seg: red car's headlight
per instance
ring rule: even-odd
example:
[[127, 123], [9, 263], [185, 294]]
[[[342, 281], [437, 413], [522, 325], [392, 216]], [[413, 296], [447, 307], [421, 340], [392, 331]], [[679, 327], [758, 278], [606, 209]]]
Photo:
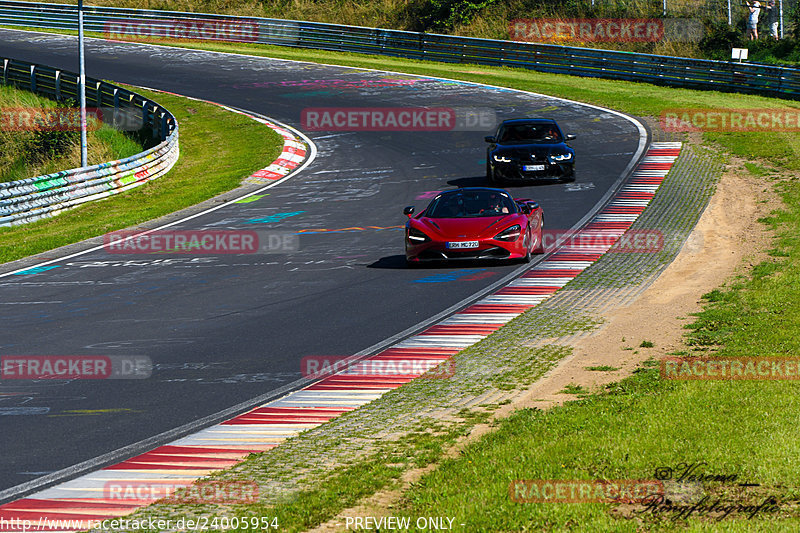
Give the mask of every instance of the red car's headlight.
[[518, 239], [521, 233], [521, 227], [518, 223], [508, 228], [497, 234], [494, 238], [495, 240], [506, 241], [514, 241]]
[[407, 233], [407, 240], [412, 244], [420, 244], [426, 242], [430, 240], [430, 238], [422, 232], [414, 228], [408, 228]]

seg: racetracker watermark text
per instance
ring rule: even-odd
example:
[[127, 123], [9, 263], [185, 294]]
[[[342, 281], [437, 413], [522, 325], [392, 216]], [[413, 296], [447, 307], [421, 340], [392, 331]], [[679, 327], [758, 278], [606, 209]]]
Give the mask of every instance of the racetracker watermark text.
[[444, 361], [434, 359], [408, 358], [377, 358], [358, 360], [353, 357], [331, 356], [308, 356], [301, 359], [301, 372], [303, 376], [313, 379], [318, 379], [334, 375], [354, 376], [384, 378], [399, 377], [420, 377], [434, 379], [444, 379], [452, 377], [455, 373], [455, 363], [451, 358]]
[[[81, 131], [81, 117], [79, 108], [56, 107], [52, 108], [36, 107], [1, 107], [0, 112], [0, 131], [12, 131], [16, 132], [27, 131], [66, 131], [77, 132]], [[138, 131], [143, 127], [144, 123], [141, 112], [135, 112], [129, 109], [106, 107], [86, 108], [86, 119], [87, 131], [96, 131], [105, 123], [121, 131]]]
[[104, 248], [107, 252], [115, 254], [191, 254], [196, 255], [243, 254], [291, 253], [299, 250], [299, 235], [289, 232], [250, 230], [157, 230], [146, 232], [131, 230], [123, 230], [103, 235]]
[[138, 39], [204, 40], [211, 41], [256, 42], [259, 38], [259, 26], [257, 20], [231, 19], [197, 18], [199, 19], [142, 19], [108, 20], [103, 27], [106, 38], [114, 40]]
[[509, 36], [512, 41], [551, 43], [578, 42], [655, 42], [659, 41], [688, 42], [697, 42], [703, 38], [705, 31], [701, 22], [693, 19], [668, 19], [582, 18], [563, 19], [551, 18], [541, 18], [539, 19], [516, 19], [509, 22]]
[[[81, 117], [79, 108], [65, 108], [61, 107], [51, 108], [23, 107], [2, 107], [0, 111], [0, 131], [81, 131]], [[98, 108], [86, 108], [87, 130], [92, 131], [99, 129], [102, 124], [102, 110]]]
[[173, 504], [252, 504], [258, 502], [259, 488], [255, 482], [249, 481], [235, 481], [217, 480], [197, 481], [193, 483], [177, 484], [171, 481], [166, 480], [162, 481], [109, 481], [104, 484], [103, 491], [104, 499], [124, 502], [153, 501], [158, 500], [162, 503]]
[[670, 357], [661, 359], [660, 364], [661, 378], [672, 380], [800, 380], [800, 358], [764, 357], [734, 357], [730, 358], [716, 357]]
[[508, 491], [511, 500], [518, 503], [586, 503], [590, 502], [609, 503], [640, 503], [645, 500], [664, 493], [663, 484], [657, 480], [576, 480], [556, 479], [554, 480], [515, 480], [510, 483]]
[[577, 231], [565, 230], [542, 230], [542, 247], [545, 253], [561, 250], [570, 252], [585, 253], [655, 253], [661, 251], [664, 246], [664, 234], [658, 230], [630, 230], [623, 232], [612, 230], [581, 230]]
[[151, 359], [146, 356], [99, 356], [95, 355], [87, 356], [74, 355], [52, 356], [0, 356], [0, 379], [11, 380], [72, 379], [145, 379], [151, 376], [153, 367]]
[[342, 107], [327, 107], [323, 108], [304, 108], [301, 114], [301, 124], [303, 129], [309, 131], [486, 131], [496, 127], [496, 115], [494, 109], [475, 107], [440, 107], [436, 108], [390, 107], [375, 108], [361, 107], [346, 108]]
[[660, 118], [661, 128], [669, 132], [701, 132], [705, 131], [720, 132], [800, 132], [800, 109], [786, 108], [762, 109], [732, 109], [711, 108], [707, 109], [668, 109], [663, 111]]
[[593, 19], [585, 18], [563, 19], [543, 19], [516, 19], [509, 22], [509, 33], [511, 40], [527, 42], [555, 42], [561, 40], [569, 40], [589, 42], [654, 42], [662, 40], [664, 35], [664, 25], [660, 19]]

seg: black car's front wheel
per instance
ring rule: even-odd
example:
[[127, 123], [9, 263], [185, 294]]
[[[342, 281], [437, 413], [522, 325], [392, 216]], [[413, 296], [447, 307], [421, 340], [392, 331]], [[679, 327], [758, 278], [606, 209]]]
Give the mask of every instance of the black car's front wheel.
[[486, 167], [486, 176], [489, 183], [494, 186], [502, 186], [502, 180], [496, 176], [494, 168], [491, 164], [487, 158]]
[[562, 181], [567, 182], [571, 182], [575, 181], [575, 173], [574, 166], [570, 165], [563, 170], [562, 177]]

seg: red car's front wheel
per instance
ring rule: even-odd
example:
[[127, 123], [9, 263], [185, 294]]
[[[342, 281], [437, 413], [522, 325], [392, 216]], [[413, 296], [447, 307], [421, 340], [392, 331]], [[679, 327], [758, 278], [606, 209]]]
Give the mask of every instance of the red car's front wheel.
[[531, 231], [529, 226], [526, 235], [524, 245], [526, 254], [522, 259], [524, 263], [530, 263], [532, 256], [532, 236]]

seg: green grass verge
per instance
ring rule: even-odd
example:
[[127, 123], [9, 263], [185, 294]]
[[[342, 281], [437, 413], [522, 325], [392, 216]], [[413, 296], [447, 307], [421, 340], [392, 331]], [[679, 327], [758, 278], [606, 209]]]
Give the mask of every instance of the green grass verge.
[[[413, 516], [452, 516], [469, 531], [622, 531], [661, 530], [724, 531], [787, 531], [796, 526], [798, 489], [797, 468], [798, 439], [794, 431], [799, 419], [794, 405], [800, 400], [800, 387], [790, 383], [667, 383], [661, 380], [658, 369], [650, 367], [612, 387], [604, 395], [592, 395], [546, 412], [524, 409], [501, 423], [497, 431], [468, 447], [457, 459], [446, 460], [405, 494], [394, 514]], [[727, 504], [757, 505], [772, 496], [780, 501], [780, 512], [758, 513], [751, 519], [736, 511], [721, 521], [719, 515], [697, 511], [685, 519], [672, 510], [653, 511], [642, 505], [629, 506], [607, 503], [517, 503], [509, 497], [509, 484], [514, 480], [633, 480], [656, 479], [656, 469], [670, 468], [678, 472], [682, 463], [700, 465], [700, 473], [737, 476], [734, 483], [704, 482], [704, 491], [714, 502], [719, 498]], [[737, 485], [741, 482], [761, 484], [747, 489]]]
[[[9, 130], [0, 130], [0, 182], [14, 181], [51, 173], [66, 169], [79, 167], [81, 163], [79, 131]], [[133, 155], [143, 150], [142, 146], [127, 135], [103, 124], [99, 129], [91, 129], [87, 132], [88, 148], [87, 158], [90, 165], [123, 158]], [[6, 117], [3, 121], [13, 127], [18, 125], [23, 113], [35, 110], [75, 109], [73, 102], [57, 102], [25, 90], [0, 85], [0, 107]]]
[[176, 116], [180, 129], [180, 159], [168, 174], [131, 191], [70, 210], [56, 217], [16, 227], [0, 228], [0, 262], [10, 261], [147, 221], [196, 204], [239, 186], [243, 178], [272, 162], [279, 155], [284, 141], [277, 133], [253, 120], [208, 104], [166, 94], [134, 89], [166, 107]]

